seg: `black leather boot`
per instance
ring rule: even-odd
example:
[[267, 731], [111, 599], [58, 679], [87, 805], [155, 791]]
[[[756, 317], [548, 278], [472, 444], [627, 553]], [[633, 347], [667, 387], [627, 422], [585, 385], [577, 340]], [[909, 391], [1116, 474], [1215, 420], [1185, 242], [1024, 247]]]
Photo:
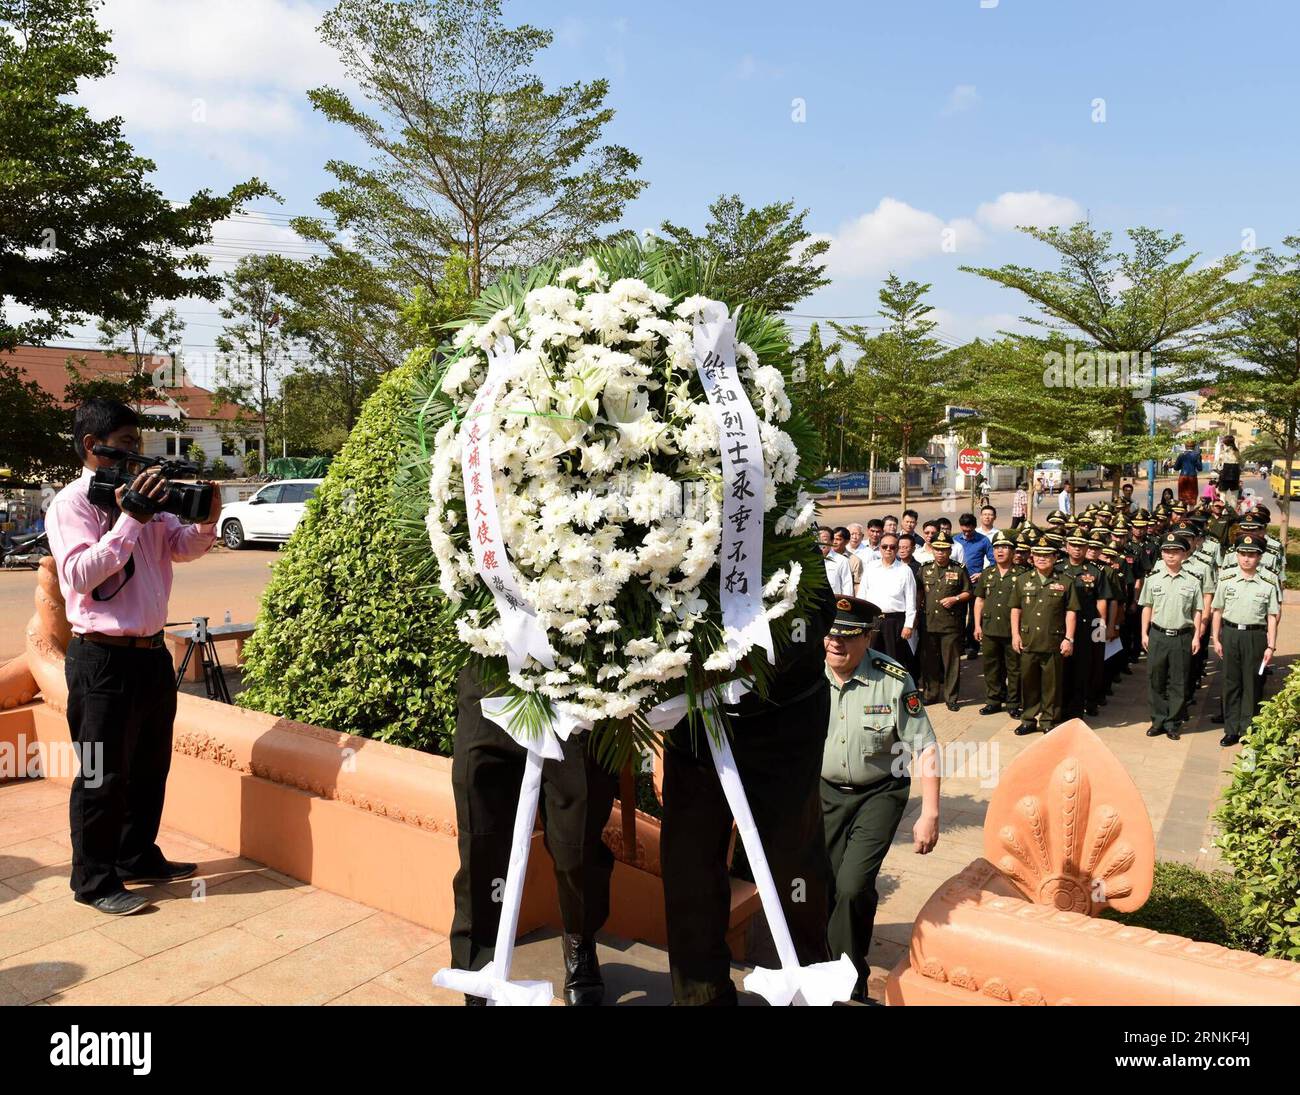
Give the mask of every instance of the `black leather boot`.
[[565, 1001], [567, 1006], [600, 1006], [604, 997], [604, 986], [597, 957], [594, 938], [573, 934], [564, 934], [562, 938], [562, 949], [566, 974], [564, 990]]

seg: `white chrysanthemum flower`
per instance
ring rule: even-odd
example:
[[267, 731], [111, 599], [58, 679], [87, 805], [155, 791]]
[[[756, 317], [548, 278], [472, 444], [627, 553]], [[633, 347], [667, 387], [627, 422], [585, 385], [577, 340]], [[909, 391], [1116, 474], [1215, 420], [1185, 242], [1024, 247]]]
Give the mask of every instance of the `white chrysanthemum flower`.
[[557, 276], [557, 281], [561, 283], [574, 282], [581, 288], [593, 288], [603, 286], [607, 279], [605, 275], [594, 258], [588, 257], [581, 261], [578, 266], [564, 268]]

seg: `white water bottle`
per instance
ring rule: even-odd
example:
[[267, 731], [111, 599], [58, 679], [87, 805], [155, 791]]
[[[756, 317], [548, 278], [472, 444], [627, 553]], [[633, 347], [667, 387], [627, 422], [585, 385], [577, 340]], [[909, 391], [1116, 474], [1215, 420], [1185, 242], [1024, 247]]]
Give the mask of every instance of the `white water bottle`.
[[230, 625], [232, 622], [232, 616], [231, 612], [228, 608], [225, 612], [224, 621], [225, 625]]

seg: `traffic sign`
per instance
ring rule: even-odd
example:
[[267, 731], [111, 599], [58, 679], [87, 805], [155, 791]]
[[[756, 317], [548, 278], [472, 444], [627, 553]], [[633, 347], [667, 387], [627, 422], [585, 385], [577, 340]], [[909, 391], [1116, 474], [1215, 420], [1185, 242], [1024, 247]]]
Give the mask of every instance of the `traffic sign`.
[[976, 475], [982, 473], [984, 466], [983, 454], [980, 450], [972, 448], [961, 449], [958, 455], [958, 466], [961, 472], [967, 475]]

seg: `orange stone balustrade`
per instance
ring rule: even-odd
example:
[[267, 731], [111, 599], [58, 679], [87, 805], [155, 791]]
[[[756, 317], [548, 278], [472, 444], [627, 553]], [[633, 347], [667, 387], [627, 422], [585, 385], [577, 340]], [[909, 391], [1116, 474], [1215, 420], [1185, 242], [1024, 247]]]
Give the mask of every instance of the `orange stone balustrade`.
[[941, 886], [923, 907], [914, 924], [909, 951], [889, 975], [885, 999], [889, 1005], [1021, 1004], [1129, 1005], [1300, 1004], [1300, 966], [1094, 917], [1105, 907], [1131, 912], [1149, 897], [1154, 874], [1155, 842], [1145, 805], [1127, 772], [1096, 734], [1077, 718], [1059, 727], [1028, 748], [1008, 766], [990, 802], [984, 829], [985, 854]]
[[[311, 884], [445, 933], [452, 919], [452, 879], [459, 862], [450, 759], [228, 705], [183, 693], [179, 694], [164, 824]], [[67, 745], [64, 653], [71, 636], [52, 560], [46, 559], [39, 571], [35, 613], [27, 628], [25, 655], [0, 667], [0, 740], [21, 756], [24, 744]], [[660, 945], [666, 944], [657, 819], [637, 811], [635, 854], [624, 855], [620, 807], [616, 804], [604, 837], [616, 855], [609, 932]], [[559, 929], [553, 868], [539, 831], [534, 837], [520, 919], [521, 934], [546, 924]], [[729, 943], [738, 958], [759, 903], [753, 886], [733, 881]]]

